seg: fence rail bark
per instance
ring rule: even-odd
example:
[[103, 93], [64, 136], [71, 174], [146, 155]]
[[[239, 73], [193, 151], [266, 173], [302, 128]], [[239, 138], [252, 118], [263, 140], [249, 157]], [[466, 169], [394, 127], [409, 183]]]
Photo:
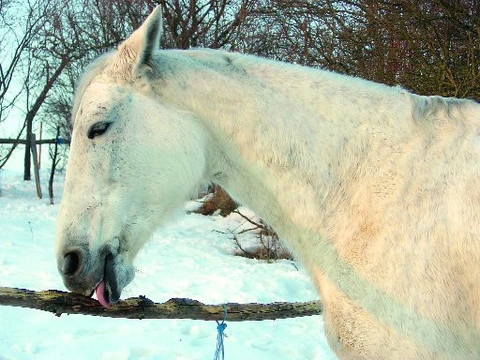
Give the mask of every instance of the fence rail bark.
[[245, 304], [231, 303], [216, 305], [208, 305], [195, 300], [180, 298], [171, 299], [163, 303], [156, 303], [143, 296], [123, 300], [107, 309], [101, 306], [97, 300], [83, 296], [56, 290], [38, 291], [6, 287], [0, 287], [0, 305], [37, 309], [54, 313], [57, 317], [63, 314], [77, 314], [117, 318], [140, 319], [181, 319], [204, 320], [223, 320], [226, 309], [228, 316], [227, 320], [232, 322], [272, 320], [317, 315], [322, 314], [322, 305], [320, 301], [300, 302], [296, 303], [278, 302], [266, 304], [250, 303]]

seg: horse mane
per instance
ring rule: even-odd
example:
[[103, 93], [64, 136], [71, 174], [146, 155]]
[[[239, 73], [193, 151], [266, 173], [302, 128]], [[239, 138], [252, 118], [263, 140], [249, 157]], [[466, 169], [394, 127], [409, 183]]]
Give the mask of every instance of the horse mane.
[[[357, 89], [368, 90], [372, 94], [394, 96], [400, 95], [410, 97], [412, 117], [415, 122], [425, 125], [435, 118], [439, 118], [445, 121], [456, 118], [465, 121], [475, 118], [471, 116], [457, 116], [461, 112], [468, 111], [477, 103], [473, 100], [436, 96], [424, 96], [414, 94], [400, 86], [391, 86], [355, 77], [315, 68], [300, 67], [296, 65], [259, 58], [251, 55], [210, 49], [196, 49], [192, 50], [169, 50], [157, 51], [150, 60], [149, 65], [157, 77], [162, 77], [162, 73], [170, 70], [170, 66], [164, 66], [166, 62], [160, 61], [161, 57], [171, 54], [175, 57], [179, 55], [187, 59], [191, 59], [199, 65], [217, 72], [222, 72], [255, 78], [260, 76], [264, 82], [265, 68], [271, 68], [276, 75], [282, 74], [287, 76], [296, 75], [296, 85], [308, 87], [313, 81], [324, 83], [324, 89], [329, 88], [334, 84], [340, 84], [345, 88], [350, 88], [354, 93]], [[117, 51], [111, 51], [99, 57], [88, 65], [78, 82], [75, 94], [72, 112], [71, 125], [73, 126], [75, 119], [83, 94], [93, 79], [107, 67], [111, 59], [116, 55]], [[277, 83], [280, 87], [284, 81], [278, 81]]]
[[474, 100], [468, 99], [462, 99], [450, 97], [434, 96], [425, 96], [410, 94], [412, 101], [412, 118], [418, 123], [425, 123], [440, 119], [444, 122], [457, 122], [460, 120], [465, 123], [475, 123], [479, 120], [474, 116], [461, 116], [462, 113], [467, 113], [476, 109], [477, 104]]

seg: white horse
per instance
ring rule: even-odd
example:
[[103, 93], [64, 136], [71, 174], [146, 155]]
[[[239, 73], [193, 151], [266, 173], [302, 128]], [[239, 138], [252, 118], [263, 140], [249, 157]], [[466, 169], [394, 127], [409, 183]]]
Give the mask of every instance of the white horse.
[[105, 307], [116, 302], [134, 275], [133, 260], [152, 232], [206, 182], [217, 182], [242, 203], [250, 207], [274, 227], [308, 269], [323, 300], [326, 331], [330, 345], [341, 359], [480, 359], [480, 105], [472, 101], [412, 95], [408, 91], [337, 74], [243, 55], [211, 50], [181, 51], [158, 51], [162, 15], [158, 9], [114, 52], [101, 57], [90, 66], [78, 87], [73, 109], [73, 135], [64, 195], [58, 225], [57, 248], [58, 267], [69, 290], [90, 296], [95, 289], [99, 300]]

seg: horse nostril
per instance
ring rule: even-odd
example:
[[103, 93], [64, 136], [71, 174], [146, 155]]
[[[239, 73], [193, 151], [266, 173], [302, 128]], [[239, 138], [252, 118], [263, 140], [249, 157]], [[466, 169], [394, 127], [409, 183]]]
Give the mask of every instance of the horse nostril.
[[80, 263], [80, 257], [78, 253], [79, 252], [68, 252], [64, 257], [62, 267], [61, 269], [63, 274], [68, 275], [72, 275], [78, 270]]

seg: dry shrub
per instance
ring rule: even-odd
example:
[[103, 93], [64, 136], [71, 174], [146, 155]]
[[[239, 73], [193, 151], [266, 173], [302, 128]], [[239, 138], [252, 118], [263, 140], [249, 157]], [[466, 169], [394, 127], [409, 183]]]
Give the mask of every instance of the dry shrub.
[[[229, 230], [236, 246], [235, 255], [246, 257], [252, 259], [265, 260], [269, 262], [281, 259], [294, 259], [291, 254], [282, 243], [274, 229], [263, 221], [262, 219], [254, 220], [255, 216], [246, 216], [238, 210], [239, 204], [234, 201], [224, 189], [217, 185], [213, 184], [205, 191], [206, 195], [199, 202], [200, 206], [190, 211], [196, 213], [208, 216], [211, 215], [220, 215], [224, 217], [234, 214], [240, 216], [243, 220], [243, 224], [250, 224], [251, 226], [242, 230], [233, 229]], [[247, 233], [252, 235], [256, 241], [252, 245], [252, 236], [246, 237]]]
[[201, 202], [201, 206], [193, 212], [205, 215], [209, 215], [218, 214], [224, 217], [228, 216], [231, 213], [239, 206], [229, 195], [224, 189], [217, 185], [213, 185], [208, 188], [207, 193], [208, 194]]
[[[273, 228], [262, 220], [255, 221], [243, 214], [238, 209], [233, 212], [241, 216], [244, 220], [254, 226], [236, 233], [232, 231], [233, 239], [237, 248], [235, 255], [246, 257], [251, 259], [264, 260], [271, 262], [277, 260], [284, 259], [293, 260], [293, 256], [284, 245]], [[243, 246], [239, 236], [248, 232], [253, 232], [258, 243], [247, 247]]]

